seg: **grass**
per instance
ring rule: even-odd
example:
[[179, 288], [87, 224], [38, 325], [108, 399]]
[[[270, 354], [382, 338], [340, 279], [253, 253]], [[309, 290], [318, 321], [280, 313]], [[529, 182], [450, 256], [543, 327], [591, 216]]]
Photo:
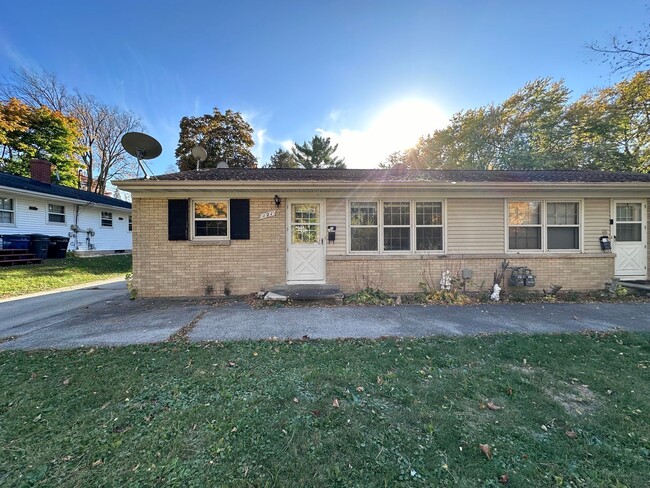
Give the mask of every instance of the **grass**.
[[131, 271], [131, 255], [111, 255], [88, 258], [69, 257], [64, 259], [48, 259], [43, 264], [0, 268], [0, 298], [6, 298], [36, 292], [49, 290], [99, 280], [122, 276]]
[[[5, 486], [458, 486], [503, 486], [498, 479], [507, 474], [510, 486], [647, 486], [650, 450], [650, 335], [620, 333], [532, 336], [506, 335], [460, 338], [224, 343], [191, 345], [181, 341], [156, 345], [109, 349], [0, 353], [0, 485]], [[489, 446], [491, 460], [478, 447], [481, 443]]]

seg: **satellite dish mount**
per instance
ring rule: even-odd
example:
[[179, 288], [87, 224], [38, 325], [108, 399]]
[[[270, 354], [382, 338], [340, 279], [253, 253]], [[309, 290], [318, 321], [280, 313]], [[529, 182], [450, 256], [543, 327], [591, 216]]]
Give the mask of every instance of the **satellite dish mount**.
[[207, 152], [203, 147], [199, 146], [196, 146], [192, 148], [191, 152], [192, 156], [196, 159], [196, 170], [198, 171], [200, 168], [200, 163], [206, 160], [207, 158]]
[[122, 145], [129, 154], [137, 158], [139, 167], [143, 171], [145, 179], [148, 179], [153, 173], [144, 160], [154, 159], [162, 153], [162, 147], [158, 141], [152, 137], [146, 134], [137, 132], [129, 132], [124, 135], [121, 140]]

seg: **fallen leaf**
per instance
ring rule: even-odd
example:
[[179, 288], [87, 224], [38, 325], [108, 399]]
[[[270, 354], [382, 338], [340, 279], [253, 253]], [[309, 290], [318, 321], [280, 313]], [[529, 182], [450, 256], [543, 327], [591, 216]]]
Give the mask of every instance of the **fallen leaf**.
[[508, 396], [512, 396], [513, 394], [513, 390], [510, 386], [506, 391], [506, 393]]
[[503, 409], [503, 407], [495, 405], [494, 403], [490, 401], [490, 402], [487, 403], [487, 408], [491, 410], [496, 411]]
[[339, 408], [340, 406], [339, 400], [336, 398], [335, 398], [332, 403], [332, 406], [335, 408]]
[[568, 438], [572, 439], [576, 439], [577, 438], [577, 434], [575, 431], [571, 430], [567, 431], [565, 431], [565, 434]]
[[492, 460], [492, 452], [490, 446], [487, 444], [479, 444], [479, 449], [484, 453], [488, 460]]
[[37, 374], [35, 372], [31, 374], [31, 379], [35, 379], [37, 378]]
[[384, 381], [380, 376], [377, 376], [377, 380], [376, 380], [378, 385], [382, 385]]
[[314, 410], [310, 413], [316, 417], [320, 417], [321, 413], [321, 411], [319, 410]]
[[545, 432], [549, 430], [548, 429], [546, 425], [542, 425], [541, 428], [541, 429], [545, 431]]
[[509, 483], [509, 477], [507, 473], [504, 473], [499, 477], [498, 482], [502, 484], [506, 484]]
[[98, 459], [92, 463], [92, 467], [96, 467], [101, 465], [104, 464], [103, 461], [104, 460]]
[[63, 385], [65, 386], [68, 386], [70, 382], [70, 380], [71, 379], [67, 378], [63, 381]]
[[237, 432], [237, 427], [233, 427], [231, 430], [232, 434], [233, 433]]
[[299, 401], [297, 397], [294, 397], [293, 400], [294, 403], [299, 403]]
[[227, 364], [228, 367], [235, 367], [236, 365], [236, 363], [232, 361], [228, 361]]
[[365, 389], [361, 386], [358, 386], [356, 389], [357, 392], [363, 392], [364, 390]]

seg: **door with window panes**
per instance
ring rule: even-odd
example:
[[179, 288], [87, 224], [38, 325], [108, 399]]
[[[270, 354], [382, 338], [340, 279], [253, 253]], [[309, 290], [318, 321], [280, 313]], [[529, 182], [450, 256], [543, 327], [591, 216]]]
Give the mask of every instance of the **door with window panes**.
[[614, 201], [612, 205], [613, 224], [612, 235], [612, 251], [616, 253], [615, 264], [615, 273], [616, 277], [628, 279], [646, 279], [647, 273], [647, 251], [646, 247], [647, 233], [646, 203], [642, 201]]
[[324, 223], [324, 205], [322, 201], [288, 201], [287, 209], [287, 281], [297, 283], [310, 283], [325, 282], [325, 248], [323, 227]]

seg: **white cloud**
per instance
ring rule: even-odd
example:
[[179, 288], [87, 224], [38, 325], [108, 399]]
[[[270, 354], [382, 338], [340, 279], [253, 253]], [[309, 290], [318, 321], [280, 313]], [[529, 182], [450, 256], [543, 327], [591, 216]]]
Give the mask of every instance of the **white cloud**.
[[280, 144], [285, 150], [290, 151], [291, 149], [294, 145], [294, 141], [290, 140], [285, 140], [280, 143]]
[[366, 128], [360, 130], [345, 128], [337, 130], [317, 129], [318, 133], [325, 137], [329, 137], [334, 144], [338, 144], [337, 156], [344, 157], [348, 168], [374, 168], [390, 154], [396, 151], [406, 149], [415, 145], [420, 137], [447, 125], [448, 118], [434, 103], [424, 100], [411, 99], [398, 102], [386, 108], [378, 113]]

